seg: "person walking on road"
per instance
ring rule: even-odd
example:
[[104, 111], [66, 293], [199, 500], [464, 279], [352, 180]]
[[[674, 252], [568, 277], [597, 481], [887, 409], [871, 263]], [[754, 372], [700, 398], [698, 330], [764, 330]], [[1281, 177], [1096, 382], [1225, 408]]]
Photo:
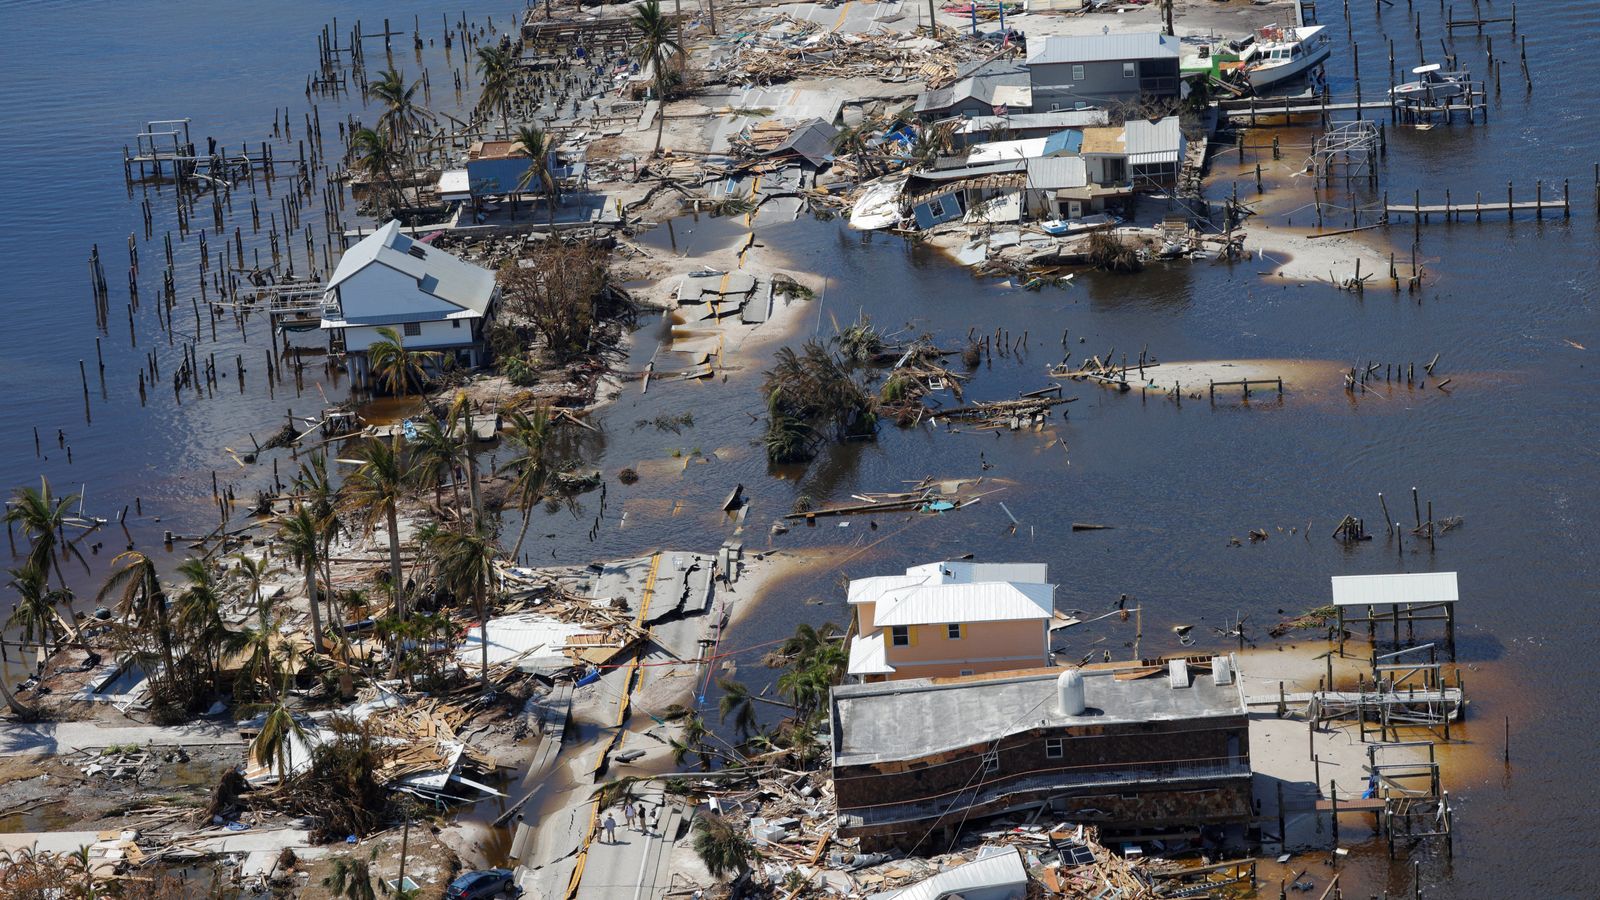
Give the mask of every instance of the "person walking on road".
[[616, 843], [615, 834], [615, 830], [616, 824], [614, 816], [608, 812], [604, 821], [605, 839], [604, 843]]
[[631, 830], [635, 825], [635, 811], [634, 806], [631, 800], [625, 800], [623, 806], [623, 810], [627, 827]]
[[643, 834], [648, 834], [649, 830], [646, 818], [646, 812], [642, 802], [631, 803], [629, 815], [630, 823], [637, 819], [638, 827], [638, 831]]

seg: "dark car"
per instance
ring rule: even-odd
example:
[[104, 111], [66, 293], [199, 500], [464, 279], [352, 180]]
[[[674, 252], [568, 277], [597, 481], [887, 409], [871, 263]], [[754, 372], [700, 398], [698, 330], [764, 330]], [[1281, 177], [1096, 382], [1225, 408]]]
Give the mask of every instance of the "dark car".
[[521, 889], [515, 885], [512, 871], [505, 869], [490, 869], [463, 873], [451, 882], [445, 894], [446, 900], [486, 900], [500, 896], [515, 897], [521, 895]]

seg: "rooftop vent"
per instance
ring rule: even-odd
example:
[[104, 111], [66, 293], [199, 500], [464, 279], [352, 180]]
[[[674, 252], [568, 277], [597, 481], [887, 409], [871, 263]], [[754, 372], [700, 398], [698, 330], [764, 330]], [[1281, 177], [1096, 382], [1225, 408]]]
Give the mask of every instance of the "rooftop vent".
[[1233, 662], [1231, 657], [1225, 656], [1217, 656], [1212, 659], [1212, 671], [1215, 684], [1223, 686], [1232, 684], [1234, 679]]
[[1057, 714], [1064, 716], [1077, 716], [1083, 714], [1086, 707], [1084, 682], [1082, 674], [1077, 669], [1069, 669], [1057, 678], [1057, 691], [1058, 695]]
[[1172, 689], [1182, 689], [1190, 686], [1190, 677], [1186, 660], [1182, 659], [1173, 659], [1168, 662], [1168, 674], [1169, 684]]

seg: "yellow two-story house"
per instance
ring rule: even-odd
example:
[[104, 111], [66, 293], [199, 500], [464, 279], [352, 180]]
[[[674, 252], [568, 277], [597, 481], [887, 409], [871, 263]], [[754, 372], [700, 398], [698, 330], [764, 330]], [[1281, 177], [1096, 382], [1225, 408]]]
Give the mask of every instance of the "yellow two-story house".
[[912, 567], [903, 575], [869, 577], [850, 581], [847, 595], [855, 617], [848, 672], [856, 681], [875, 682], [900, 679], [966, 675], [1050, 666], [1049, 626], [1054, 614], [1055, 585], [1049, 583], [1046, 564], [1007, 564], [949, 561]]

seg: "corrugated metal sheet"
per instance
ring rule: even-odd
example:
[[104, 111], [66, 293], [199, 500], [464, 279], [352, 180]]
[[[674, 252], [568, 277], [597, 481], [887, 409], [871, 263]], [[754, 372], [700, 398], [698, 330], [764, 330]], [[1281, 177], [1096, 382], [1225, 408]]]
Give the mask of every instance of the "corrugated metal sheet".
[[877, 602], [885, 596], [903, 595], [928, 583], [928, 578], [922, 573], [908, 575], [876, 576], [850, 580], [847, 591], [847, 599], [850, 604]]
[[1028, 129], [1053, 128], [1065, 129], [1104, 125], [1109, 120], [1106, 111], [1097, 109], [1065, 110], [1037, 113], [1016, 113], [1006, 116], [981, 116], [962, 119], [956, 131], [961, 134], [980, 133], [997, 126], [1004, 126], [1016, 131]]
[[1044, 563], [992, 563], [967, 560], [954, 560], [924, 564], [906, 569], [906, 576], [929, 576], [947, 584], [1003, 581], [1042, 584], [1049, 583], [1048, 565]]
[[345, 251], [328, 283], [328, 290], [336, 288], [373, 263], [383, 264], [417, 280], [419, 290], [453, 305], [480, 313], [485, 313], [495, 290], [495, 273], [464, 261], [442, 250], [418, 243], [400, 232], [400, 222], [392, 220]]
[[1412, 604], [1456, 603], [1459, 599], [1457, 572], [1388, 574], [1357, 576], [1337, 576], [1331, 578], [1333, 603], [1337, 606], [1360, 606], [1401, 603]]
[[1178, 39], [1156, 32], [1143, 32], [1081, 36], [1053, 35], [1048, 37], [1028, 54], [1028, 65], [1133, 60], [1179, 58]]
[[979, 858], [900, 889], [871, 895], [866, 900], [942, 900], [951, 896], [973, 894], [994, 900], [1025, 897], [1027, 891], [1028, 873], [1017, 848], [986, 848], [980, 851]]
[[1047, 157], [1027, 160], [1027, 187], [1031, 189], [1044, 190], [1056, 190], [1080, 187], [1087, 185], [1088, 181], [1085, 159], [1075, 156], [1066, 157]]
[[1041, 619], [1052, 618], [1054, 610], [1054, 586], [1047, 584], [1023, 584], [1004, 582], [990, 582], [971, 584], [938, 584], [919, 587], [898, 598], [887, 597], [876, 605], [873, 626], [879, 628], [907, 625]]
[[1170, 116], [1153, 123], [1142, 119], [1128, 120], [1124, 127], [1124, 149], [1131, 165], [1162, 162], [1174, 162], [1182, 157], [1183, 138], [1178, 117]]
[[974, 165], [1004, 160], [1028, 159], [1044, 155], [1047, 138], [1041, 137], [1017, 140], [999, 141], [977, 144], [970, 148], [967, 157], [967, 162]]

